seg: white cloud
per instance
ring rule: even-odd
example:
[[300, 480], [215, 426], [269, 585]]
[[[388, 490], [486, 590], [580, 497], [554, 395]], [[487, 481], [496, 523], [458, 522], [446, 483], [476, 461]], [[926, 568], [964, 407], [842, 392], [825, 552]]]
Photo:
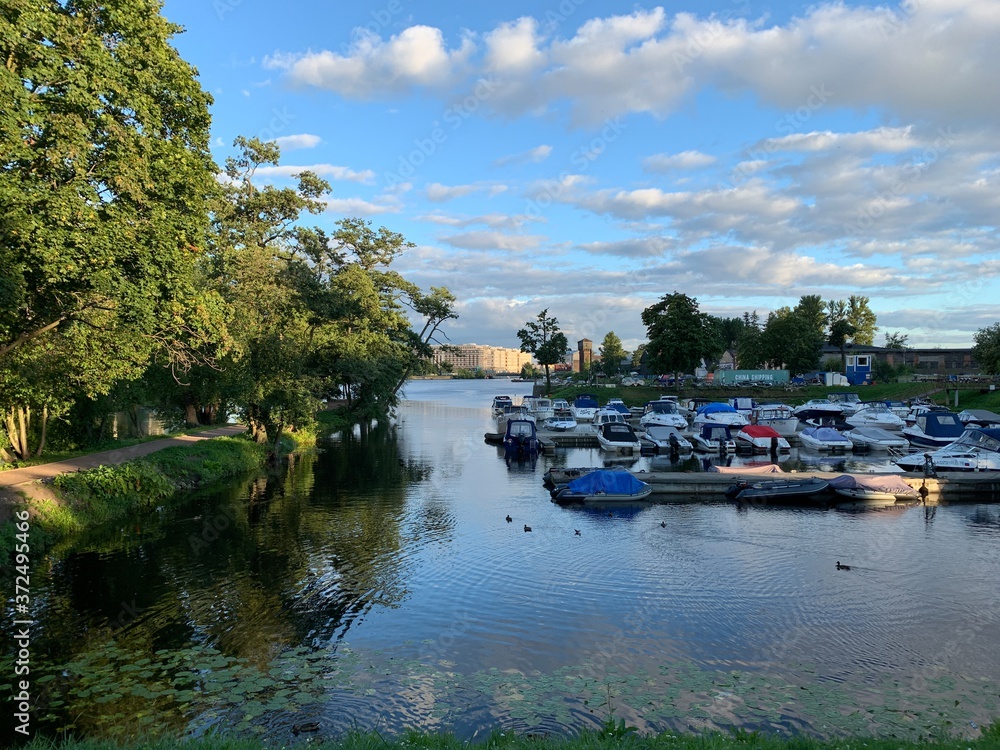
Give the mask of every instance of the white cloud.
[[444, 202], [467, 196], [479, 192], [485, 192], [491, 197], [507, 191], [507, 186], [487, 183], [478, 183], [448, 186], [440, 183], [429, 183], [424, 190], [428, 200], [434, 202]]
[[510, 164], [526, 163], [531, 162], [537, 163], [543, 161], [549, 157], [552, 151], [552, 146], [543, 144], [523, 152], [515, 154], [504, 156], [497, 159], [493, 162], [494, 166], [504, 166]]
[[292, 165], [270, 166], [259, 167], [254, 174], [263, 177], [292, 177], [306, 171], [311, 171], [321, 177], [337, 180], [371, 184], [376, 176], [372, 170], [365, 170], [357, 171], [347, 167], [328, 164], [315, 164], [296, 166]]
[[294, 134], [296, 135], [283, 136], [272, 139], [283, 151], [314, 148], [322, 142], [321, 136], [310, 134]]
[[299, 55], [278, 53], [265, 60], [266, 67], [283, 68], [292, 84], [326, 89], [350, 98], [371, 99], [407, 91], [414, 87], [444, 87], [456, 81], [464, 62], [473, 51], [473, 42], [467, 37], [457, 49], [446, 48], [441, 29], [419, 25], [409, 27], [387, 41], [368, 31], [359, 34], [346, 55], [329, 51], [311, 52]]
[[651, 172], [667, 172], [678, 170], [696, 169], [711, 165], [716, 162], [716, 157], [693, 150], [689, 150], [675, 154], [656, 154], [643, 159], [642, 165], [645, 170]]
[[375, 203], [359, 198], [334, 198], [325, 200], [326, 212], [344, 216], [366, 216], [389, 213], [397, 213], [401, 210], [398, 205], [391, 203]]
[[529, 235], [514, 235], [496, 231], [479, 230], [452, 235], [442, 238], [443, 242], [453, 247], [469, 250], [502, 250], [518, 252], [536, 248], [540, 245], [544, 238], [539, 236]]

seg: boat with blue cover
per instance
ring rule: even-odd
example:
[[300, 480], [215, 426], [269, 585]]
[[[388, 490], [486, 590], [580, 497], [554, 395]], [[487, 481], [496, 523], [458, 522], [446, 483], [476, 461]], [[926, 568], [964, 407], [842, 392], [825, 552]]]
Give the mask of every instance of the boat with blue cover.
[[503, 442], [506, 458], [513, 458], [517, 459], [537, 456], [540, 448], [540, 444], [537, 435], [535, 422], [527, 419], [511, 419], [507, 421]]
[[948, 411], [932, 411], [928, 410], [914, 418], [913, 424], [909, 424], [900, 431], [908, 439], [912, 447], [919, 449], [929, 449], [933, 450], [944, 447], [958, 439], [965, 432], [965, 427], [958, 414]]
[[578, 422], [585, 421], [592, 421], [599, 408], [598, 400], [592, 394], [581, 394], [574, 398], [570, 410], [571, 414]]
[[612, 502], [631, 502], [647, 498], [652, 492], [652, 486], [638, 479], [628, 471], [599, 469], [585, 474], [564, 485], [558, 485], [551, 490], [552, 500], [560, 504], [595, 502], [607, 503]]

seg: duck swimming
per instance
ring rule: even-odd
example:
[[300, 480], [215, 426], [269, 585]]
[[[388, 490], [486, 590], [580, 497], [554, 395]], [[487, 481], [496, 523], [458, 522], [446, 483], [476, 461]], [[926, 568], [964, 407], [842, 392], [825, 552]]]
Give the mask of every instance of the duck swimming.
[[840, 561], [836, 561], [836, 569], [839, 570], [851, 570], [850, 566], [848, 565], [843, 565]]

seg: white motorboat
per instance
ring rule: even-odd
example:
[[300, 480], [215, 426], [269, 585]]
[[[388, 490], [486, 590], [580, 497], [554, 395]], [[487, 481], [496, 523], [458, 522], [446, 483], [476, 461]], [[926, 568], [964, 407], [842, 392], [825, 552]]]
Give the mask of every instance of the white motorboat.
[[876, 427], [888, 430], [901, 431], [905, 426], [905, 421], [899, 416], [891, 411], [884, 402], [863, 402], [853, 414], [846, 415], [845, 421], [854, 427]]
[[623, 422], [606, 422], [598, 428], [597, 437], [600, 448], [604, 451], [629, 454], [641, 452], [641, 442], [631, 426]]
[[798, 437], [803, 447], [819, 451], [843, 452], [852, 449], [853, 445], [849, 438], [839, 431], [829, 427], [806, 427], [798, 433]]
[[729, 425], [718, 423], [704, 423], [688, 436], [695, 450], [700, 452], [717, 453], [732, 453], [736, 451], [736, 445]]
[[529, 413], [535, 417], [537, 423], [542, 422], [555, 415], [552, 399], [541, 397], [535, 397], [525, 396], [522, 400], [522, 404], [526, 406]]
[[759, 404], [751, 411], [750, 418], [751, 424], [762, 425], [772, 428], [780, 435], [787, 438], [795, 435], [799, 425], [799, 419], [793, 412], [790, 406], [783, 404]]
[[971, 428], [965, 430], [961, 436], [947, 446], [928, 452], [917, 452], [895, 460], [896, 464], [907, 471], [921, 472], [928, 469], [936, 471], [963, 471], [967, 472], [986, 471], [1000, 471], [1000, 428]]
[[976, 409], [967, 409], [958, 413], [959, 419], [968, 427], [996, 428], [1000, 426], [1000, 415], [988, 410]]
[[639, 419], [639, 426], [644, 429], [656, 425], [670, 426], [680, 429], [685, 429], [688, 425], [687, 419], [680, 414], [676, 402], [668, 400], [659, 400], [646, 403], [645, 412]]
[[867, 450], [901, 451], [905, 452], [909, 449], [910, 445], [908, 440], [898, 432], [893, 432], [877, 427], [857, 427], [847, 432], [846, 435], [856, 449]]
[[603, 408], [606, 409], [610, 409], [620, 413], [627, 419], [631, 417], [631, 411], [621, 398], [610, 398]]
[[934, 410], [928, 410], [916, 416], [913, 424], [907, 424], [901, 431], [904, 437], [908, 439], [913, 448], [935, 450], [951, 443], [960, 438], [965, 430], [965, 426], [960, 419], [958, 414], [953, 412]]
[[803, 422], [813, 419], [839, 419], [843, 417], [844, 411], [842, 406], [833, 403], [825, 399], [812, 399], [804, 403], [793, 408], [793, 413]]
[[512, 398], [508, 395], [498, 395], [493, 398], [492, 405], [493, 414], [497, 415], [502, 414], [505, 406], [512, 406], [513, 404]]
[[578, 422], [587, 421], [592, 421], [599, 408], [599, 404], [594, 396], [587, 394], [582, 394], [575, 397], [569, 411]]
[[564, 399], [554, 399], [552, 404], [555, 415], [569, 415], [571, 408], [569, 402]]
[[652, 425], [647, 427], [644, 435], [657, 449], [657, 453], [688, 453], [693, 451], [693, 445], [688, 439], [684, 437], [676, 427], [665, 425]]
[[749, 424], [749, 420], [741, 413], [727, 403], [714, 402], [705, 405], [698, 409], [692, 421], [692, 426], [696, 428], [700, 425], [705, 423], [724, 424], [736, 429]]
[[551, 417], [543, 422], [542, 427], [547, 430], [561, 432], [574, 430], [578, 424], [574, 418], [570, 415], [557, 415]]
[[595, 413], [591, 423], [594, 431], [599, 432], [602, 425], [612, 423], [627, 424], [627, 418], [614, 409], [602, 408]]
[[862, 402], [858, 393], [854, 392], [836, 392], [827, 394], [827, 400], [831, 403], [840, 407], [845, 416], [855, 413], [862, 406]]
[[790, 452], [790, 443], [774, 429], [765, 425], [746, 425], [737, 432], [734, 438], [738, 449], [743, 446], [756, 453], [783, 452]]

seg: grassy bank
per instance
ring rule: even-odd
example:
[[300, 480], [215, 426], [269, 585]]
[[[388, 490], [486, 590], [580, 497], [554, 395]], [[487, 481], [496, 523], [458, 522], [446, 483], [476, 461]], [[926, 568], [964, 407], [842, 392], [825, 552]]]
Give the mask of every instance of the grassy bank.
[[[137, 511], [151, 510], [179, 491], [192, 489], [261, 468], [267, 463], [269, 447], [240, 436], [210, 439], [188, 446], [174, 446], [125, 463], [55, 476], [50, 484], [34, 487], [33, 497], [18, 506], [28, 508], [32, 516], [30, 546], [35, 553], [48, 549], [56, 540], [85, 529], [124, 517]], [[8, 560], [14, 547], [15, 535], [14, 523], [5, 523], [0, 531], [0, 560]], [[315, 443], [315, 434], [309, 433], [286, 439], [284, 447], [288, 451]]]
[[191, 750], [260, 750], [271, 747], [306, 746], [320, 750], [456, 750], [475, 746], [487, 750], [747, 750], [1000, 750], [1000, 730], [997, 723], [984, 729], [981, 736], [974, 739], [943, 739], [916, 742], [885, 738], [861, 737], [824, 741], [798, 736], [786, 737], [739, 731], [728, 733], [639, 735], [619, 722], [607, 721], [601, 730], [585, 732], [569, 739], [530, 734], [524, 735], [498, 731], [479, 741], [463, 742], [450, 735], [411, 733], [398, 737], [386, 737], [377, 732], [355, 732], [337, 740], [317, 740], [307, 731], [288, 743], [262, 739], [230, 739], [210, 736], [194, 740], [158, 740], [117, 743], [110, 741], [68, 741], [56, 743], [37, 739], [26, 746], [32, 750], [59, 748], [63, 750], [171, 750], [176, 747]]

